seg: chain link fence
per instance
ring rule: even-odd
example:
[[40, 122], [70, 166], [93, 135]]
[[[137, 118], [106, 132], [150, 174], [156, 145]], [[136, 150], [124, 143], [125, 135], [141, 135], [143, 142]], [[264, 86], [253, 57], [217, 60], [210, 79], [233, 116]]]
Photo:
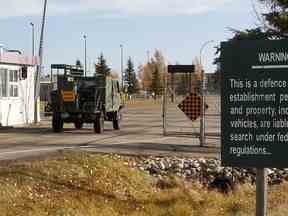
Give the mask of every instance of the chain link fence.
[[[179, 109], [178, 105], [188, 96], [193, 92], [201, 96], [200, 91], [201, 82], [197, 78], [194, 74], [180, 74], [174, 75], [169, 74], [167, 79], [166, 86], [166, 91], [163, 100], [163, 119], [164, 135], [169, 136], [190, 136], [193, 138], [200, 138], [200, 116], [196, 121], [192, 121]], [[214, 75], [206, 75], [206, 84], [207, 88], [204, 92], [205, 96], [205, 103], [207, 104], [204, 116], [205, 122], [205, 137], [206, 143], [218, 145], [220, 141], [221, 124], [221, 107], [220, 86], [216, 79]]]

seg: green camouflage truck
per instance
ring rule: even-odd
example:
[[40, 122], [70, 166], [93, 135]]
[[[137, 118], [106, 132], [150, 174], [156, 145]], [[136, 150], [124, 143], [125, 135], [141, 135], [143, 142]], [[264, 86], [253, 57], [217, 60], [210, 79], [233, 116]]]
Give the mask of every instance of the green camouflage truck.
[[[93, 123], [95, 133], [102, 133], [104, 129], [104, 121], [111, 121], [115, 130], [120, 130], [121, 110], [122, 108], [119, 82], [111, 77], [98, 74], [93, 77], [84, 77], [82, 68], [78, 66], [66, 65], [51, 65], [51, 82], [54, 86], [54, 90], [50, 93], [51, 106], [53, 114], [52, 119], [53, 132], [62, 132], [64, 123], [74, 123], [76, 129], [81, 129], [84, 123]], [[57, 73], [55, 74], [55, 69]]]

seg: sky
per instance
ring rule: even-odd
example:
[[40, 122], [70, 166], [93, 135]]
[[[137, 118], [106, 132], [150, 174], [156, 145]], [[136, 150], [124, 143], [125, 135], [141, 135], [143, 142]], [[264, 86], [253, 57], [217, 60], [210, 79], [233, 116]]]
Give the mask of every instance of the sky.
[[[242, 30], [256, 26], [257, 20], [252, 5], [252, 0], [104, 0], [48, 0], [47, 16], [45, 29], [44, 52], [44, 68], [47, 73], [51, 64], [74, 64], [78, 58], [84, 63], [84, 42], [83, 35], [87, 35], [87, 56], [88, 70], [93, 71], [93, 64], [102, 52], [113, 70], [119, 72], [121, 67], [120, 44], [123, 44], [124, 58], [125, 63], [130, 55], [136, 67], [147, 62], [147, 57], [152, 55], [155, 49], [159, 49], [170, 64], [191, 64], [193, 59], [200, 56], [200, 49], [205, 42], [214, 40], [203, 49], [201, 57], [206, 72], [214, 72], [215, 68], [214, 62], [216, 47], [222, 41], [229, 39], [232, 35], [229, 28]], [[30, 56], [32, 52], [32, 36], [30, 22], [35, 24], [36, 47], [38, 51], [42, 15], [44, 0], [0, 0], [0, 44], [4, 44], [8, 49], [17, 49]], [[262, 7], [254, 2], [257, 8], [261, 13]]]

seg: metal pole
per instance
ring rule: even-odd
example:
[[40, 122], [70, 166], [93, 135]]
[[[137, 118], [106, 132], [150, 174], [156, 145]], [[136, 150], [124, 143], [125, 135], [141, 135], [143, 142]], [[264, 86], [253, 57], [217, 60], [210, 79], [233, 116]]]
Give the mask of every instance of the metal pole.
[[[205, 146], [205, 79], [205, 74], [204, 69], [203, 71], [201, 67], [201, 111], [200, 128], [200, 146], [203, 147]], [[200, 50], [200, 65], [202, 68], [202, 53], [205, 47], [210, 43], [215, 42], [212, 40], [205, 42], [202, 46]]]
[[40, 37], [39, 54], [39, 62], [35, 76], [35, 84], [34, 107], [34, 123], [38, 123], [39, 119], [38, 118], [38, 104], [40, 93], [40, 76], [42, 72], [43, 58], [43, 51], [44, 37], [44, 33], [46, 16], [47, 4], [47, 0], [44, 0], [44, 5], [42, 21], [41, 33]]
[[32, 28], [32, 57], [36, 56], [35, 55], [35, 34], [34, 23], [31, 22], [30, 24]]
[[167, 70], [164, 77], [164, 90], [163, 103], [162, 108], [163, 108], [162, 112], [163, 126], [163, 136], [166, 136], [167, 134]]
[[172, 89], [171, 96], [171, 102], [174, 103], [175, 101], [175, 74], [173, 73], [171, 73], [171, 84], [172, 88], [170, 89]]
[[147, 54], [147, 63], [151, 62], [150, 61], [150, 51], [148, 49]]
[[86, 78], [87, 72], [87, 35], [82, 36], [84, 37], [84, 47], [85, 51], [84, 49], [85, 55], [85, 61], [84, 59], [85, 63], [84, 68], [85, 66], [84, 71], [84, 75]]
[[124, 73], [123, 58], [123, 46], [121, 43], [120, 47], [121, 57], [121, 77], [122, 85], [122, 89], [124, 89], [124, 80], [125, 78]]
[[256, 173], [256, 216], [267, 216], [267, 169], [265, 168], [257, 168]]

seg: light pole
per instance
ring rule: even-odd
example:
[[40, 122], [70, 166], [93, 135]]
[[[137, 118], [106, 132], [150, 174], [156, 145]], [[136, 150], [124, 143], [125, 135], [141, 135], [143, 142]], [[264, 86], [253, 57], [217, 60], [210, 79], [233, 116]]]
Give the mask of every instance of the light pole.
[[123, 58], [123, 46], [124, 45], [120, 44], [121, 59], [121, 72], [122, 86], [122, 90], [124, 87], [124, 81], [125, 77], [124, 73]]
[[42, 21], [41, 31], [39, 49], [39, 61], [37, 67], [37, 69], [35, 75], [35, 82], [34, 101], [34, 123], [38, 123], [40, 119], [39, 117], [38, 119], [38, 114], [40, 110], [40, 104], [39, 106], [40, 96], [40, 76], [42, 72], [43, 58], [43, 52], [44, 36], [45, 24], [46, 18], [47, 4], [47, 0], [44, 0], [44, 5]]
[[150, 61], [150, 52], [151, 51], [147, 50], [147, 63], [151, 62]]
[[200, 57], [199, 57], [201, 69], [201, 97], [202, 101], [201, 106], [201, 111], [200, 128], [200, 146], [203, 147], [205, 146], [205, 88], [205, 73], [204, 68], [202, 65], [202, 53], [205, 47], [209, 44], [213, 42], [214, 42], [214, 40], [210, 40], [206, 42], [201, 46], [200, 53]]
[[84, 62], [85, 60], [84, 71], [84, 75], [86, 78], [87, 70], [87, 35], [85, 35], [83, 36], [84, 40], [84, 46], [85, 52], [84, 50], [85, 54], [85, 59]]
[[32, 57], [36, 56], [35, 55], [35, 36], [34, 23], [30, 22], [30, 24], [32, 28]]

